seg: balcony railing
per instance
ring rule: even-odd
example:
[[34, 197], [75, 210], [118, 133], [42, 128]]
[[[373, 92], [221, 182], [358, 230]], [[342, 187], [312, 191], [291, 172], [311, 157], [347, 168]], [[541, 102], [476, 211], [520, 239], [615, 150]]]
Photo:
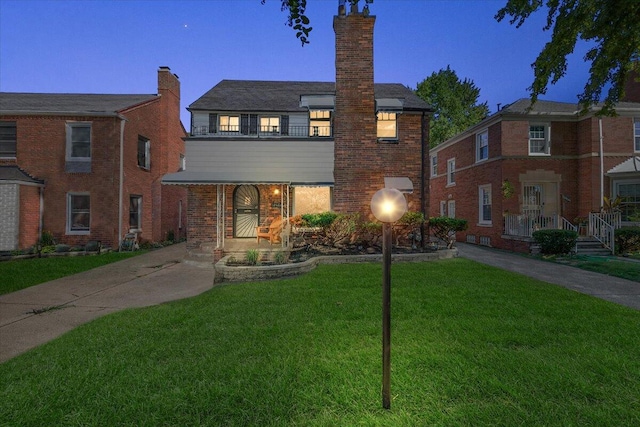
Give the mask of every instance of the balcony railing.
[[551, 215], [538, 215], [525, 213], [519, 214], [512, 214], [508, 213], [504, 215], [504, 234], [506, 235], [524, 237], [532, 237], [532, 232], [543, 229], [558, 229], [559, 221], [559, 215], [555, 214]]
[[214, 132], [210, 132], [209, 126], [193, 126], [191, 136], [225, 136], [250, 137], [254, 138], [265, 137], [272, 137], [276, 136], [281, 137], [304, 138], [309, 137], [328, 138], [332, 136], [332, 126], [289, 126], [282, 130], [280, 126], [262, 126], [257, 129], [241, 129], [240, 126], [221, 126], [214, 130]]

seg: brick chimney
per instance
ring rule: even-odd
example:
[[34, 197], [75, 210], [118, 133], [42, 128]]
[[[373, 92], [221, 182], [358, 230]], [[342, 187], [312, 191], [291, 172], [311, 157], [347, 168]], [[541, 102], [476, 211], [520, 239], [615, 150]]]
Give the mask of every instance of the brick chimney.
[[[625, 83], [623, 96], [621, 97], [620, 101], [629, 102], [640, 102], [640, 73], [632, 69], [627, 76], [626, 82]], [[636, 63], [636, 65], [640, 70], [640, 64]]]
[[350, 213], [360, 212], [368, 215], [370, 211], [369, 204], [373, 193], [383, 185], [383, 178], [376, 175], [380, 167], [377, 151], [376, 121], [373, 66], [373, 33], [375, 17], [357, 11], [357, 5], [351, 9], [350, 14], [345, 13], [342, 3], [338, 15], [334, 17], [333, 25], [336, 37], [336, 49], [335, 64], [336, 70], [334, 136], [335, 147], [334, 158], [334, 209], [339, 212]]

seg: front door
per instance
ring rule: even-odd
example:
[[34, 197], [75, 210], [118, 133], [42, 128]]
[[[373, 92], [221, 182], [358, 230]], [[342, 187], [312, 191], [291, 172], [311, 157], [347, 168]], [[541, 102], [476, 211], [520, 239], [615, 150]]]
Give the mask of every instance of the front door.
[[259, 224], [259, 192], [256, 186], [249, 185], [237, 186], [234, 192], [233, 205], [233, 215], [234, 237], [242, 238], [247, 237], [256, 237], [256, 228]]

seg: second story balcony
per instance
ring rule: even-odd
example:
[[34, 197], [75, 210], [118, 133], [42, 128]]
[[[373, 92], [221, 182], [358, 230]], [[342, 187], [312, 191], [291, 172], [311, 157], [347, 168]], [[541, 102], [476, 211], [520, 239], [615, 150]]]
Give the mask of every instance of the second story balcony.
[[202, 126], [193, 126], [190, 136], [201, 137], [235, 137], [260, 138], [332, 138], [332, 126], [317, 126], [313, 125], [309, 126], [289, 126], [285, 127], [277, 126], [260, 126], [255, 129], [251, 129], [246, 127], [244, 129], [239, 126], [218, 126], [217, 129], [210, 129], [209, 126], [204, 125]]

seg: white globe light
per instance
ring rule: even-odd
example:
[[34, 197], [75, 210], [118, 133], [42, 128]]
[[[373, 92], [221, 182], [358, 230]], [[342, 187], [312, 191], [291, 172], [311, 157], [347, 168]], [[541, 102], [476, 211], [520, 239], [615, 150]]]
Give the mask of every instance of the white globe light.
[[394, 222], [401, 218], [407, 211], [407, 203], [405, 197], [399, 190], [392, 188], [384, 188], [376, 192], [371, 199], [371, 208], [372, 212], [377, 219], [383, 222]]

